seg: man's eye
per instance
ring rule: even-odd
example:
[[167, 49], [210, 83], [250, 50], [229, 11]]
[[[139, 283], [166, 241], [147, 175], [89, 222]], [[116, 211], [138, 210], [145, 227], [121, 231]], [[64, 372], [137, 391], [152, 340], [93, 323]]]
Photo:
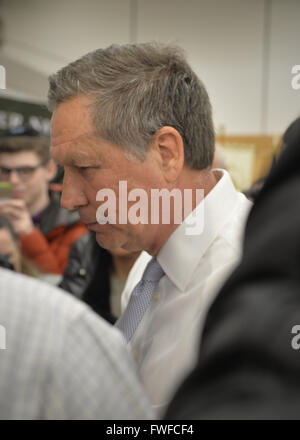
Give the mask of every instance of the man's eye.
[[83, 167], [79, 166], [81, 167], [77, 167], [78, 172], [83, 176], [86, 177], [88, 177], [93, 174], [92, 173], [93, 167], [89, 166]]
[[34, 170], [30, 167], [23, 167], [25, 168], [21, 168], [20, 167], [19, 172], [25, 174], [29, 174]]
[[99, 169], [99, 167], [93, 166], [77, 166], [76, 168], [79, 173], [89, 173], [93, 171], [94, 170]]

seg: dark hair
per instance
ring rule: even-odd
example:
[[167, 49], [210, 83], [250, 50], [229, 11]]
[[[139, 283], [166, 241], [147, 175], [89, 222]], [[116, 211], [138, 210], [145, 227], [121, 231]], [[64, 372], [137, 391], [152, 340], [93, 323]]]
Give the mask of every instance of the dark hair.
[[283, 150], [285, 149], [287, 145], [292, 143], [300, 137], [300, 117], [297, 118], [297, 119], [292, 122], [286, 130], [283, 135]]
[[25, 151], [29, 151], [35, 153], [40, 159], [42, 164], [46, 164], [50, 159], [49, 142], [49, 138], [45, 136], [34, 136], [10, 135], [6, 136], [0, 137], [0, 153], [16, 153]]
[[255, 202], [258, 196], [264, 185], [267, 178], [267, 176], [262, 176], [257, 180], [247, 189], [243, 191], [243, 194], [250, 200], [254, 202]]

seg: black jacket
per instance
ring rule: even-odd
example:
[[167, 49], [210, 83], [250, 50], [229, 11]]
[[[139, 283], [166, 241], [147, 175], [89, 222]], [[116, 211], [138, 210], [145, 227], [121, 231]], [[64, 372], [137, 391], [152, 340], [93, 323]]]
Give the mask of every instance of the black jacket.
[[294, 326], [300, 325], [300, 131], [298, 136], [293, 137], [266, 182], [251, 212], [247, 223], [244, 246], [244, 253], [241, 263], [228, 280], [210, 309], [205, 326], [197, 366], [178, 391], [168, 409], [166, 419], [300, 419], [300, 353], [298, 349], [300, 345]]
[[110, 253], [106, 250], [102, 248], [97, 244], [94, 233], [88, 233], [81, 237], [72, 245], [68, 265], [64, 273], [63, 278], [59, 286], [90, 305], [94, 310], [98, 314], [111, 323], [115, 323], [116, 319], [111, 312], [109, 299], [111, 290], [110, 285], [110, 273], [112, 265], [112, 258]]

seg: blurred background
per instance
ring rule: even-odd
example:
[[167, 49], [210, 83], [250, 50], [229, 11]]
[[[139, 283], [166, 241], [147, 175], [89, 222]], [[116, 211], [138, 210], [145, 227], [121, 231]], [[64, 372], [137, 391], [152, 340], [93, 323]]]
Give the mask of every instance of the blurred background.
[[47, 76], [89, 51], [115, 43], [128, 43], [154, 41], [180, 44], [186, 51], [188, 60], [206, 86], [212, 102], [218, 144], [221, 148], [223, 157], [238, 189], [245, 189], [268, 172], [274, 157], [280, 151], [282, 134], [291, 121], [299, 115], [300, 90], [292, 89], [292, 67], [300, 63], [300, 0], [50, 0], [0, 0], [0, 64], [6, 69], [6, 90], [0, 90], [0, 130], [10, 129], [26, 123], [42, 133], [48, 134], [50, 117], [45, 105], [48, 85]]

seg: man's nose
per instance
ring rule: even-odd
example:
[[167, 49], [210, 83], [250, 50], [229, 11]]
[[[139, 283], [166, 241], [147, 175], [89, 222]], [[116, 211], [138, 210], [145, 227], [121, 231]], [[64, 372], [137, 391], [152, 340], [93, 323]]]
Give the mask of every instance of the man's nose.
[[11, 170], [9, 174], [9, 180], [11, 184], [18, 184], [20, 182], [20, 178], [18, 172], [14, 170]]
[[88, 204], [88, 201], [86, 197], [80, 184], [79, 179], [76, 179], [69, 174], [65, 171], [63, 182], [61, 201], [61, 205], [68, 210], [75, 210], [79, 208]]

